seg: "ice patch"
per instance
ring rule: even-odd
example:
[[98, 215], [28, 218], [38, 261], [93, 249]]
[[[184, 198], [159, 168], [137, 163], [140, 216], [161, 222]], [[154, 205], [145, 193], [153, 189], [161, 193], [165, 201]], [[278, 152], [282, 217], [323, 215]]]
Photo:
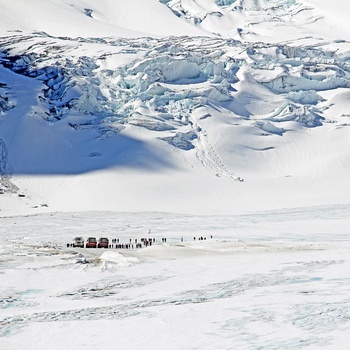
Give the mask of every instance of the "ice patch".
[[8, 291], [1, 292], [0, 295], [0, 309], [17, 308], [22, 308], [33, 307], [38, 306], [38, 303], [31, 300], [34, 294], [41, 292], [42, 291], [36, 290], [16, 291], [6, 290]]
[[238, 0], [215, 0], [215, 3], [219, 6], [225, 7], [226, 6], [230, 6], [236, 2]]
[[139, 260], [138, 258], [134, 257], [130, 257], [124, 256], [119, 253], [112, 251], [106, 251], [101, 255], [99, 259], [102, 263], [102, 268], [100, 269], [104, 270], [113, 267], [130, 266], [138, 262]]
[[192, 141], [198, 137], [194, 132], [190, 131], [191, 132], [183, 133], [178, 133], [177, 132], [175, 136], [165, 137], [161, 139], [176, 147], [183, 150], [190, 150], [194, 148]]
[[325, 100], [313, 90], [309, 90], [311, 91], [299, 91], [291, 92], [287, 94], [286, 98], [294, 102], [302, 104], [311, 104], [315, 105], [319, 102]]
[[324, 119], [321, 115], [318, 109], [312, 106], [299, 105], [291, 103], [286, 102], [283, 104], [273, 112], [265, 118], [275, 122], [296, 121], [308, 127], [312, 127], [321, 126]]
[[274, 134], [282, 136], [285, 130], [282, 128], [276, 127], [275, 125], [268, 121], [259, 121], [255, 122], [255, 125], [264, 131], [271, 134]]

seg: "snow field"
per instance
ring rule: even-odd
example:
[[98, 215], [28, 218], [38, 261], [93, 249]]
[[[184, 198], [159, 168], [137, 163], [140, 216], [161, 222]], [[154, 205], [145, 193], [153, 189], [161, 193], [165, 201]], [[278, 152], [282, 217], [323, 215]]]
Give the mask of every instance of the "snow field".
[[[348, 5], [342, 1], [238, 0], [131, 0], [124, 2], [113, 0], [30, 0], [0, 0], [0, 323], [0, 350], [93, 349], [268, 349], [347, 349], [350, 317], [349, 270], [349, 80]], [[76, 236], [103, 236], [125, 240], [153, 236], [158, 242], [149, 248], [126, 250], [73, 249], [66, 246]]]
[[[301, 208], [294, 211], [274, 211], [228, 217], [179, 215], [156, 213], [56, 213], [2, 218], [2, 231], [11, 233], [11, 237], [4, 240], [0, 247], [1, 269], [0, 273], [1, 325], [0, 349], [14, 349], [25, 340], [36, 349], [81, 348], [98, 345], [112, 350], [117, 344], [126, 349], [143, 348], [148, 349], [213, 348], [214, 344], [223, 349], [234, 347], [241, 349], [271, 348], [280, 349], [324, 348], [335, 349], [344, 341], [350, 317], [348, 291], [349, 245], [346, 231], [348, 206]], [[148, 248], [124, 250], [77, 249], [67, 248], [66, 244], [76, 235], [117, 237], [122, 241], [147, 236], [149, 228], [157, 243]], [[161, 241], [161, 237], [167, 237], [167, 243]], [[88, 263], [81, 263], [84, 256]]]
[[[163, 39], [145, 38], [129, 40], [56, 38], [40, 33], [29, 38], [19, 35], [4, 39], [12, 71], [2, 67], [4, 90], [15, 107], [5, 111], [1, 121], [1, 144], [6, 156], [1, 161], [1, 169], [6, 169], [15, 184], [26, 195], [25, 206], [32, 214], [45, 203], [54, 211], [99, 210], [132, 211], [137, 210], [223, 214], [271, 208], [326, 204], [347, 203], [348, 174], [347, 101], [348, 72], [343, 52], [336, 54], [321, 45], [296, 47], [285, 44], [247, 44], [214, 38], [171, 38]], [[0, 210], [8, 216], [14, 200], [5, 194]], [[24, 67], [24, 59], [11, 58], [24, 53], [29, 64]], [[13, 80], [16, 86], [15, 92], [5, 88]], [[54, 54], [58, 47], [70, 57]], [[27, 77], [13, 73], [25, 69]], [[190, 187], [192, 193], [184, 199]]]

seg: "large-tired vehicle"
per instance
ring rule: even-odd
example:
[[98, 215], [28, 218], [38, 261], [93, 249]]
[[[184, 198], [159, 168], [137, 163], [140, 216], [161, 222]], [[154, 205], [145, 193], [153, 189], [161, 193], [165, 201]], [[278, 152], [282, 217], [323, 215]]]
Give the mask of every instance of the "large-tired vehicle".
[[109, 246], [109, 242], [108, 238], [101, 237], [98, 242], [98, 248], [108, 248]]
[[97, 241], [95, 237], [89, 237], [86, 242], [86, 248], [96, 248], [97, 245]]
[[84, 248], [84, 239], [81, 237], [75, 237], [73, 241], [72, 247], [73, 245], [73, 247], [77, 247]]

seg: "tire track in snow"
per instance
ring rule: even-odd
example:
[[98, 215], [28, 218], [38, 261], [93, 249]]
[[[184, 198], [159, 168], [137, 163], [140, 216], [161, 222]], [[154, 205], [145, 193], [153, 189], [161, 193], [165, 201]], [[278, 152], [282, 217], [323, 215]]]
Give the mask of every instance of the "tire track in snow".
[[198, 121], [198, 119], [192, 116], [191, 120], [192, 126], [195, 131], [197, 135], [196, 144], [196, 157], [203, 165], [209, 171], [219, 177], [222, 176], [227, 177], [235, 181], [244, 181], [244, 179], [238, 176], [233, 172], [229, 170], [223, 162], [213, 146], [210, 142], [208, 134]]

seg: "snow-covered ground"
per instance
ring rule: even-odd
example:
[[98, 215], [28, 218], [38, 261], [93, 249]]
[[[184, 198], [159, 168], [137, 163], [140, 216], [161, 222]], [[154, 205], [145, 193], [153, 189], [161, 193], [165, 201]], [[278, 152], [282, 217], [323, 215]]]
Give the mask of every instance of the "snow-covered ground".
[[[0, 122], [1, 171], [19, 190], [15, 193], [8, 191], [2, 197], [1, 212], [5, 215], [17, 214], [19, 210], [36, 214], [45, 203], [53, 211], [103, 210], [127, 211], [164, 211], [184, 213], [224, 214], [276, 208], [348, 203], [349, 193], [349, 79], [348, 56], [349, 43], [338, 43], [338, 51], [334, 52], [335, 42], [297, 47], [283, 44], [246, 43], [218, 38], [187, 37], [126, 39], [83, 39], [59, 38], [39, 33], [30, 36], [18, 34], [0, 38], [4, 52], [4, 66], [0, 68], [3, 103]], [[18, 192], [26, 196], [17, 198]]]
[[[0, 278], [0, 350], [17, 349], [24, 344], [29, 349], [127, 349], [347, 349], [350, 317], [349, 278], [350, 258], [348, 206], [273, 211], [227, 217], [179, 215], [159, 213], [115, 213], [109, 212], [40, 214], [33, 217], [10, 217], [2, 219], [0, 254], [1, 263]], [[131, 239], [151, 238], [157, 240], [152, 246], [140, 249], [97, 249], [65, 248], [75, 235], [117, 238], [125, 244]]]
[[[1, 54], [0, 59], [0, 184], [1, 197], [0, 208], [2, 216], [51, 211], [158, 211], [200, 214], [233, 214], [259, 210], [349, 203], [349, 105], [350, 69], [348, 64], [350, 44], [346, 39], [347, 27], [338, 25], [342, 19], [339, 3], [334, 3], [330, 12], [325, 12], [328, 2], [276, 0], [272, 1], [211, 1], [207, 0], [131, 1], [122, 5], [120, 1], [38, 0], [0, 1]], [[237, 31], [234, 36], [228, 28]]]
[[[0, 350], [125, 349], [248, 349], [347, 349], [350, 324], [349, 250], [350, 174], [350, 111], [350, 32], [348, 24], [349, 3], [339, 0], [130, 0], [0, 0]], [[86, 249], [66, 247], [75, 236], [117, 239], [124, 243], [150, 237], [156, 242], [143, 249]]]

